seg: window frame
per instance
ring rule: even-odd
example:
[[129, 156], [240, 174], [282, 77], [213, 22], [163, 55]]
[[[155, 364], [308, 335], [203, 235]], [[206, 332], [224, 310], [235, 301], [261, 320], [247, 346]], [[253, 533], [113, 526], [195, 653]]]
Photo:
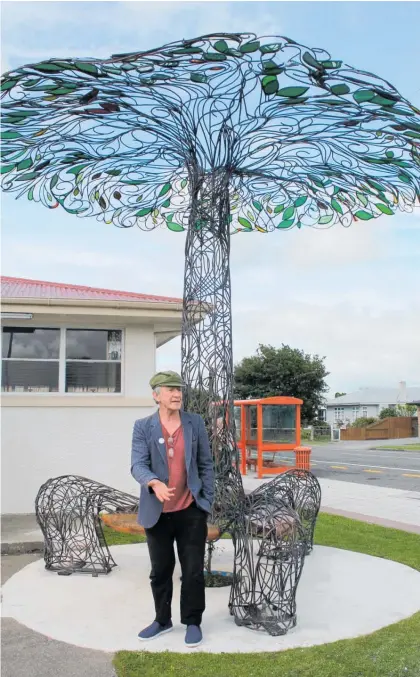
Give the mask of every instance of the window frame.
[[[87, 325], [79, 326], [72, 324], [65, 325], [42, 323], [31, 323], [30, 325], [21, 323], [3, 323], [2, 329], [11, 326], [18, 328], [45, 329], [52, 329], [59, 330], [60, 334], [59, 339], [59, 357], [39, 359], [33, 358], [2, 358], [2, 360], [13, 361], [44, 362], [58, 362], [59, 369], [58, 378], [58, 390], [49, 392], [26, 391], [12, 392], [1, 390], [1, 396], [14, 397], [18, 396], [59, 397], [119, 397], [124, 395], [125, 391], [125, 326], [93, 326]], [[86, 330], [121, 331], [121, 360], [68, 360], [73, 361], [91, 363], [97, 362], [102, 363], [104, 362], [121, 363], [121, 388], [120, 392], [66, 392], [66, 367], [67, 363], [66, 352], [66, 330]]]

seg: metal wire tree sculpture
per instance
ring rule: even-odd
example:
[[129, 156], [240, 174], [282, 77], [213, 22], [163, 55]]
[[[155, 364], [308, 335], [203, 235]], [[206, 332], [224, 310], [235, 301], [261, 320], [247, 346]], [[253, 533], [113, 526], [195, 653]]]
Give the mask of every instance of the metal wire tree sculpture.
[[[420, 196], [420, 113], [386, 80], [343, 64], [321, 49], [309, 49], [286, 37], [257, 37], [252, 34], [215, 34], [174, 43], [143, 52], [116, 55], [109, 59], [54, 59], [12, 70], [2, 79], [3, 103], [3, 188], [52, 208], [62, 207], [69, 213], [97, 218], [124, 228], [135, 226], [148, 230], [159, 226], [186, 233], [182, 359], [182, 374], [188, 385], [185, 406], [204, 415], [211, 434], [217, 481], [214, 520], [224, 527], [234, 519], [237, 502], [243, 491], [238, 466], [232, 396], [233, 367], [229, 257], [231, 233], [279, 230], [308, 226], [329, 227], [336, 223], [346, 226], [411, 208]], [[210, 403], [221, 402], [221, 415]]]

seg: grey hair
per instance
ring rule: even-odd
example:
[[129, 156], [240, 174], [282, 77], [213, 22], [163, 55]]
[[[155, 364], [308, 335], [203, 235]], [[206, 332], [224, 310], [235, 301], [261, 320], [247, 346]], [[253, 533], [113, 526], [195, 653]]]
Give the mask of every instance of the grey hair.
[[154, 392], [158, 395], [160, 394], [161, 390], [161, 386], [156, 386], [153, 388], [153, 392]]

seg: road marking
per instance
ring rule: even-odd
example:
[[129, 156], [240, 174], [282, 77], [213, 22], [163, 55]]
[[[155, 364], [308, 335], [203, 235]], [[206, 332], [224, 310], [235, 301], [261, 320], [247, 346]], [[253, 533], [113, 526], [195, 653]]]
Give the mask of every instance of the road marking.
[[378, 474], [382, 473], [382, 471], [380, 470], [364, 469], [364, 472]]
[[[367, 467], [370, 468], [375, 468], [387, 470], [398, 471], [417, 472], [418, 468], [414, 469], [410, 468], [390, 467], [384, 466], [380, 466], [365, 464], [347, 463], [348, 466], [353, 466], [365, 468]], [[332, 462], [330, 461], [323, 461], [319, 459], [317, 459], [317, 463], [323, 463], [328, 465]]]
[[333, 466], [329, 466], [334, 469], [339, 469], [346, 470], [348, 469], [347, 466], [343, 466], [331, 465]]
[[403, 477], [409, 477], [420, 478], [420, 474], [416, 474], [412, 473], [414, 474], [402, 474]]

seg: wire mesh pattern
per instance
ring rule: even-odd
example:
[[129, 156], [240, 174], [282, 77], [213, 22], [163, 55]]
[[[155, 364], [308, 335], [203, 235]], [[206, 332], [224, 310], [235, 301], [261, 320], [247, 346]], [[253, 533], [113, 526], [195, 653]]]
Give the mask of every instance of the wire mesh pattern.
[[310, 471], [299, 469], [292, 469], [275, 478], [269, 482], [257, 488], [251, 495], [253, 502], [260, 495], [264, 496], [264, 500], [276, 504], [279, 500], [285, 503], [297, 513], [304, 533], [304, 538], [306, 545], [306, 553], [308, 554], [312, 551], [315, 526], [321, 503], [321, 488], [318, 480]]
[[86, 478], [69, 475], [51, 479], [44, 483], [39, 490], [35, 502], [36, 517], [44, 537], [44, 557], [46, 569], [62, 574], [70, 574], [75, 572], [92, 574], [109, 573], [116, 564], [112, 557], [103, 534], [100, 511], [136, 512], [138, 505], [138, 498]]
[[261, 491], [255, 496], [251, 494], [248, 498], [247, 512], [239, 515], [232, 533], [235, 549], [234, 574], [229, 603], [230, 614], [234, 616], [237, 625], [243, 625], [255, 630], [262, 629], [274, 636], [286, 634], [288, 630], [296, 625], [296, 591], [303, 567], [307, 550], [304, 531], [297, 513], [282, 500], [273, 496], [270, 492]]

